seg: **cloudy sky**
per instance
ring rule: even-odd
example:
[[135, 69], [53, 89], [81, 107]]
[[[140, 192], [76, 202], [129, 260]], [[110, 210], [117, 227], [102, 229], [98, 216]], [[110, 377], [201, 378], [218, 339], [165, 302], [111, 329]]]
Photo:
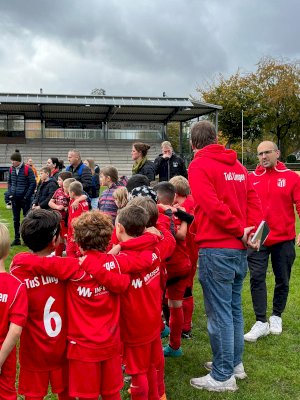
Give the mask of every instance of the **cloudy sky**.
[[93, 88], [104, 88], [107, 95], [140, 96], [161, 96], [164, 91], [170, 97], [195, 95], [196, 87], [212, 80], [220, 73], [229, 76], [239, 68], [244, 72], [255, 70], [255, 65], [262, 56], [284, 57], [293, 60], [300, 58], [299, 33], [300, 0], [66, 0], [0, 0], [0, 77], [0, 92], [37, 93], [43, 88], [44, 93], [89, 94]]

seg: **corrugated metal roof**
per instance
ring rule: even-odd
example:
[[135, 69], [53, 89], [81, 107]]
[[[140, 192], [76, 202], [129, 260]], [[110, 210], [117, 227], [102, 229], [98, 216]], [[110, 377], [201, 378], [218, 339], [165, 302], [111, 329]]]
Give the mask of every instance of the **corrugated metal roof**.
[[155, 97], [130, 97], [108, 96], [59, 95], [39, 94], [18, 94], [0, 93], [0, 113], [17, 114], [23, 114], [26, 119], [35, 119], [54, 120], [60, 119], [73, 120], [89, 120], [102, 122], [119, 121], [136, 121], [158, 122], [165, 123], [175, 121], [179, 121], [184, 122], [222, 109], [222, 107], [217, 105], [209, 104], [185, 98]]

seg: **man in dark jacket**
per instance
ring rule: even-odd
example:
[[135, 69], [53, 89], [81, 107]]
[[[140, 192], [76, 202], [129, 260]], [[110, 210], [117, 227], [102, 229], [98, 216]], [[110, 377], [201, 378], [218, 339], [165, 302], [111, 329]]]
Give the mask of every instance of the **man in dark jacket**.
[[58, 188], [59, 187], [57, 182], [55, 178], [50, 176], [52, 170], [48, 167], [43, 167], [40, 172], [40, 181], [38, 185], [36, 193], [34, 197], [33, 204], [32, 208], [36, 209], [40, 208], [44, 209], [48, 209], [50, 208], [48, 204], [51, 199], [52, 198], [54, 193]]
[[183, 176], [187, 179], [187, 172], [185, 164], [183, 159], [177, 155], [173, 150], [171, 143], [166, 141], [161, 144], [162, 152], [154, 161], [155, 171], [155, 175], [159, 175], [159, 182], [164, 181], [169, 181], [173, 177], [179, 175]]
[[13, 246], [17, 245], [21, 245], [19, 227], [20, 229], [20, 215], [22, 209], [24, 217], [30, 209], [31, 202], [31, 198], [34, 192], [36, 185], [36, 181], [35, 176], [31, 168], [23, 163], [19, 150], [16, 150], [11, 156], [12, 167], [9, 172], [8, 179], [8, 197], [11, 201], [13, 214], [15, 237], [14, 241], [10, 244]]
[[90, 169], [85, 165], [83, 163], [81, 159], [81, 156], [79, 151], [75, 149], [68, 151], [68, 160], [70, 164], [66, 169], [66, 170], [71, 172], [74, 178], [80, 182], [81, 182], [84, 191], [90, 196], [92, 195], [92, 174]]

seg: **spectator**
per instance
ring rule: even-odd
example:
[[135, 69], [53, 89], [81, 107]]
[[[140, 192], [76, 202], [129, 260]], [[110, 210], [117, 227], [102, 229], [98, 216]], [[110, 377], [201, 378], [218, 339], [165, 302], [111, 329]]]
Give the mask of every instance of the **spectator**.
[[251, 232], [260, 222], [262, 218], [260, 201], [248, 178], [248, 172], [240, 163], [235, 152], [217, 143], [217, 135], [214, 125], [207, 121], [202, 121], [193, 125], [191, 131], [191, 141], [195, 156], [189, 167], [189, 181], [193, 198], [195, 202], [195, 217], [194, 224], [196, 232], [195, 240], [199, 248], [199, 279], [203, 290], [205, 307], [208, 320], [208, 331], [213, 354], [213, 362], [206, 363], [206, 368], [211, 370], [210, 374], [203, 377], [191, 379], [191, 385], [198, 389], [205, 389], [211, 391], [237, 391], [236, 377], [243, 379], [246, 375], [242, 361], [244, 343], [243, 330], [243, 317], [241, 305], [241, 294], [243, 282], [247, 272], [247, 260], [246, 245], [254, 246], [250, 240], [253, 236]]
[[101, 186], [106, 186], [108, 189], [104, 190], [99, 199], [99, 209], [106, 214], [110, 215], [114, 224], [114, 222], [117, 214], [118, 208], [113, 197], [114, 191], [118, 188], [117, 184], [118, 180], [118, 170], [112, 166], [108, 166], [101, 169], [100, 178]]
[[46, 166], [50, 168], [51, 174], [50, 172], [50, 177], [54, 178], [57, 182], [59, 172], [61, 171], [61, 165], [57, 157], [52, 157], [47, 160]]
[[44, 209], [48, 209], [50, 208], [48, 204], [52, 197], [55, 192], [59, 187], [57, 181], [52, 177], [50, 177], [51, 172], [49, 167], [43, 167], [40, 171], [40, 181], [38, 185], [37, 190], [34, 197], [33, 202], [32, 208], [37, 209], [41, 208]]
[[173, 150], [171, 143], [165, 140], [161, 145], [162, 152], [154, 161], [155, 171], [155, 175], [159, 175], [159, 182], [163, 181], [167, 181], [178, 174], [187, 178], [187, 172], [184, 160], [176, 154]]
[[132, 168], [132, 173], [133, 175], [137, 174], [146, 175], [150, 182], [154, 180], [155, 180], [155, 176], [154, 163], [148, 160], [147, 157], [148, 149], [149, 151], [150, 147], [148, 144], [137, 142], [133, 144], [131, 153], [134, 164]]
[[75, 149], [68, 151], [68, 160], [70, 164], [66, 169], [66, 171], [70, 171], [75, 179], [82, 183], [83, 189], [90, 197], [92, 194], [92, 174], [90, 169], [85, 165], [83, 163], [81, 159], [81, 156], [79, 151]]
[[19, 228], [20, 230], [20, 217], [21, 209], [23, 212], [24, 217], [29, 210], [31, 205], [31, 198], [33, 194], [36, 187], [36, 182], [34, 174], [31, 168], [27, 165], [22, 162], [22, 158], [18, 149], [11, 156], [12, 168], [11, 166], [8, 177], [8, 197], [12, 204], [13, 217], [14, 221], [14, 233], [15, 237], [11, 245], [12, 246], [21, 245]]
[[36, 180], [37, 184], [39, 181], [39, 177], [36, 167], [34, 166], [32, 158], [28, 158], [26, 164], [30, 166], [34, 173]]
[[[283, 163], [278, 161], [280, 153], [275, 143], [268, 141], [262, 141], [257, 149], [259, 164], [254, 172], [250, 175], [250, 179], [261, 200], [264, 216], [270, 228], [270, 233], [265, 242], [258, 252], [249, 250], [248, 255], [248, 264], [250, 272], [250, 282], [252, 299], [256, 322], [248, 333], [244, 337], [246, 341], [255, 342], [258, 338], [270, 334], [279, 335], [282, 331], [282, 320], [281, 315], [285, 308], [289, 291], [289, 283], [292, 265], [295, 259], [295, 216], [294, 205], [296, 205], [297, 212], [300, 217], [300, 177], [294, 172], [288, 169]], [[275, 284], [272, 313], [268, 322], [266, 317], [267, 307], [267, 297], [266, 278], [269, 256], [271, 256], [272, 267], [275, 278]]]
[[100, 180], [99, 176], [100, 172], [100, 169], [98, 165], [95, 165], [95, 161], [92, 159], [87, 159], [82, 163], [84, 164], [91, 170], [92, 176], [92, 180], [91, 199], [91, 203], [92, 209], [98, 209], [99, 196], [100, 186]]

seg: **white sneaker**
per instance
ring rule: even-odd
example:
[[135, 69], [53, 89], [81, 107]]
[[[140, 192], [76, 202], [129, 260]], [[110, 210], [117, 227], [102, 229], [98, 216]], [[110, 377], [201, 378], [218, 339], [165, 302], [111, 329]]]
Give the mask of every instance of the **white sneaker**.
[[[236, 379], [243, 379], [247, 378], [247, 375], [244, 369], [243, 363], [241, 363], [234, 367], [234, 375]], [[212, 369], [212, 364], [214, 364], [210, 361], [204, 364], [204, 368], [211, 372]]]
[[282, 318], [277, 316], [272, 315], [269, 319], [270, 329], [270, 333], [274, 335], [280, 335], [282, 332]]
[[224, 381], [218, 381], [213, 378], [210, 374], [207, 375], [202, 377], [196, 378], [191, 379], [190, 382], [191, 386], [198, 389], [202, 390], [203, 389], [210, 391], [220, 392], [229, 391], [234, 391], [238, 390], [238, 389], [234, 375], [229, 378], [228, 380]]
[[257, 321], [252, 327], [250, 331], [246, 334], [244, 336], [244, 340], [250, 342], [256, 342], [257, 339], [261, 337], [266, 336], [270, 333], [270, 329], [268, 321], [264, 323], [260, 321]]

